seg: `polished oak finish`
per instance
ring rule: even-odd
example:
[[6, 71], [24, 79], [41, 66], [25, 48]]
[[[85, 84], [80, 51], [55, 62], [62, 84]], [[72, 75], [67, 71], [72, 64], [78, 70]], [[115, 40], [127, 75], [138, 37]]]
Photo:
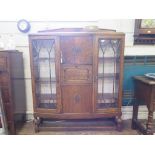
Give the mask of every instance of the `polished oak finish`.
[[66, 86], [62, 86], [62, 99], [63, 109], [63, 113], [91, 113], [92, 111], [92, 86], [90, 85], [77, 85], [71, 86], [73, 85], [70, 85]]
[[[153, 113], [155, 110], [155, 81], [146, 77], [142, 76], [136, 76], [135, 78], [134, 76], [135, 86], [135, 97], [136, 101], [133, 106], [133, 110], [132, 127], [134, 129], [138, 129], [144, 134], [153, 134], [153, 129], [152, 131], [153, 125]], [[138, 120], [138, 108], [140, 103], [146, 105], [148, 110], [148, 118], [146, 126], [141, 123]]]
[[[92, 36], [88, 36], [90, 35], [86, 36], [82, 36], [84, 37], [78, 36], [66, 36], [60, 37], [60, 47], [62, 51], [62, 63], [67, 64], [92, 64], [93, 44], [93, 40]], [[69, 45], [71, 46], [68, 46]]]
[[60, 29], [44, 31], [34, 34], [29, 35], [30, 55], [32, 79], [33, 99], [34, 113], [35, 120], [34, 118], [35, 131], [39, 131], [39, 127], [43, 127], [43, 119], [90, 119], [106, 117], [114, 118], [116, 122], [116, 126], [119, 131], [122, 127], [121, 113], [122, 97], [123, 61], [124, 63], [124, 34], [116, 32], [113, 30], [106, 30], [102, 29], [92, 30], [81, 28], [71, 28], [69, 29]]

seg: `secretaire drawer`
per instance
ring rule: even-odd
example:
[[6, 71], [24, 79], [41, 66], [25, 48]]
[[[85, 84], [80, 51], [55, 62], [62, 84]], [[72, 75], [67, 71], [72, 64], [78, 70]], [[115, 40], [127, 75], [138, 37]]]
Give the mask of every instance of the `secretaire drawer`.
[[76, 83], [92, 83], [92, 66], [90, 65], [76, 65], [72, 66], [62, 65], [61, 70], [62, 68], [61, 77], [61, 82], [65, 84]]

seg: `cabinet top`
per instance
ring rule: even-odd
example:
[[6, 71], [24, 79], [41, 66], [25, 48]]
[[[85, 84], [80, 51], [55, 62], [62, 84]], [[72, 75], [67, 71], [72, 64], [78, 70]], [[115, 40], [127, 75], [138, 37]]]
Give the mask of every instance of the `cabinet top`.
[[84, 28], [66, 28], [54, 29], [48, 30], [38, 31], [38, 33], [33, 34], [29, 34], [29, 36], [34, 35], [70, 35], [74, 34], [72, 35], [77, 34], [87, 34], [102, 35], [125, 35], [124, 33], [120, 32], [116, 32], [116, 30], [108, 29], [103, 29], [95, 27], [88, 27]]
[[0, 50], [0, 52], [4, 52], [13, 53], [11, 52], [19, 53], [23, 53], [18, 51], [19, 50]]
[[145, 76], [137, 76], [133, 77], [134, 79], [134, 80], [143, 82], [144, 83], [150, 85], [155, 85], [155, 80], [147, 77]]

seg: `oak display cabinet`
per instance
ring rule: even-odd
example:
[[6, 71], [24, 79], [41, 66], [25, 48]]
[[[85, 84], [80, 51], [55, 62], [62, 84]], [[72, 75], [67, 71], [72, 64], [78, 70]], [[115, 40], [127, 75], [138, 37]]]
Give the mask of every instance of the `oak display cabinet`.
[[121, 114], [122, 96], [123, 65], [124, 57], [124, 33], [117, 32], [113, 30], [108, 30], [100, 29], [92, 30], [81, 28], [66, 28], [64, 29], [60, 29], [44, 31], [38, 33], [29, 35], [30, 55], [31, 62], [32, 84], [33, 94], [34, 116], [35, 131], [37, 132], [41, 128], [47, 128], [41, 124], [43, 124], [44, 119], [57, 119], [61, 120], [74, 119], [84, 119], [107, 118], [115, 118], [117, 130], [121, 130], [122, 126]]

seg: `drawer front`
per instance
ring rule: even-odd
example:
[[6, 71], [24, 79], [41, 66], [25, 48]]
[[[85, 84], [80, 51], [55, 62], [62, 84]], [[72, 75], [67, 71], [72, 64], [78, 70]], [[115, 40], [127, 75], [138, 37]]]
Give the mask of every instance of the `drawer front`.
[[62, 84], [80, 83], [92, 83], [92, 66], [72, 66], [66, 67], [68, 66], [63, 66], [62, 69], [61, 76]]
[[74, 86], [70, 85], [66, 85], [68, 86], [63, 86], [62, 89], [62, 95], [63, 111], [65, 113], [91, 113], [92, 109], [92, 86], [90, 85], [79, 85], [81, 86], [77, 85]]
[[92, 64], [93, 58], [93, 37], [88, 35], [89, 36], [64, 36], [60, 38], [60, 46], [62, 54], [62, 63], [65, 64], [83, 64], [87, 65]]
[[3, 57], [2, 55], [2, 58], [0, 54], [0, 71], [6, 71], [7, 69], [7, 57]]

